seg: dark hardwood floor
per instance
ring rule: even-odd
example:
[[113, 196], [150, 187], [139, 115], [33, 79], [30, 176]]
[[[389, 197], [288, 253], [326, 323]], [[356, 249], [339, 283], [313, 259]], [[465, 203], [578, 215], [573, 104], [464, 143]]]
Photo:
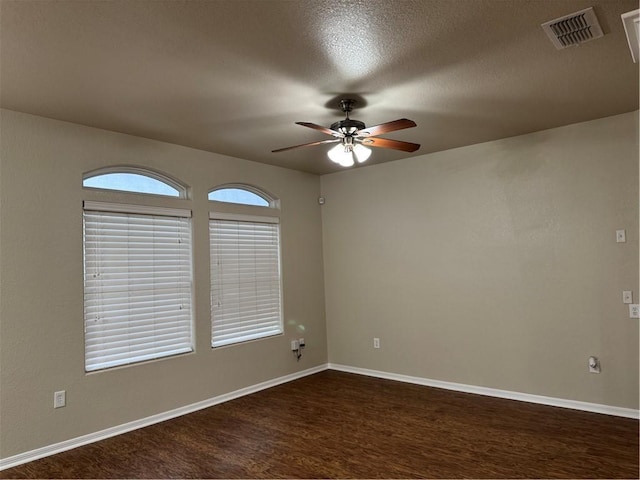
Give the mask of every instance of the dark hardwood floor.
[[0, 472], [0, 478], [610, 478], [639, 478], [639, 422], [635, 420], [461, 393], [332, 371], [327, 371], [175, 419]]

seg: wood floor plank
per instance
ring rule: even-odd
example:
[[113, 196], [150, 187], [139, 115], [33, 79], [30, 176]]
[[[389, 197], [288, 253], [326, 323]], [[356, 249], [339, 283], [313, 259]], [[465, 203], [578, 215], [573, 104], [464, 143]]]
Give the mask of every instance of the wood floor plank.
[[333, 371], [320, 373], [168, 421], [0, 472], [0, 478], [639, 478], [639, 424], [636, 420], [449, 391]]

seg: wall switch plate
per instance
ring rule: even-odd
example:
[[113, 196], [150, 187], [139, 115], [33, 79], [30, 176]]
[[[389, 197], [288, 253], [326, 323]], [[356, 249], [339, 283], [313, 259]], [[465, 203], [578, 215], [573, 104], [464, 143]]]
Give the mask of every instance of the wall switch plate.
[[379, 349], [380, 347], [380, 339], [378, 338], [374, 338], [373, 341], [373, 345], [375, 349]]
[[633, 296], [632, 291], [623, 291], [623, 303], [626, 304], [631, 304], [633, 301]]
[[299, 338], [299, 345], [301, 348], [306, 346], [305, 339], [303, 338]]
[[601, 373], [601, 369], [600, 362], [597, 357], [591, 356], [588, 360], [589, 372], [592, 373], [597, 373], [597, 374]]
[[65, 406], [66, 404], [66, 391], [62, 390], [64, 391], [60, 391], [54, 392], [54, 408], [60, 408]]
[[297, 351], [299, 348], [299, 344], [298, 340], [292, 340], [291, 343], [291, 350], [293, 351]]
[[629, 304], [629, 318], [640, 318], [640, 305], [638, 304]]
[[625, 243], [626, 241], [626, 232], [623, 228], [623, 230], [616, 230], [616, 242], [619, 243]]

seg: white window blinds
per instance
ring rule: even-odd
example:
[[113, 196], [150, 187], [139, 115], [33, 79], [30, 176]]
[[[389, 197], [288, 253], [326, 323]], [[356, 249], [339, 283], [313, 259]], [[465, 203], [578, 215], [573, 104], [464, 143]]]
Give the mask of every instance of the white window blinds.
[[282, 333], [281, 303], [280, 251], [279, 227], [278, 218], [210, 213], [211, 292], [212, 346], [217, 347], [274, 335]]
[[92, 371], [192, 351], [191, 264], [191, 230], [189, 210], [173, 209], [90, 202], [84, 203], [84, 303], [85, 337], [85, 370]]

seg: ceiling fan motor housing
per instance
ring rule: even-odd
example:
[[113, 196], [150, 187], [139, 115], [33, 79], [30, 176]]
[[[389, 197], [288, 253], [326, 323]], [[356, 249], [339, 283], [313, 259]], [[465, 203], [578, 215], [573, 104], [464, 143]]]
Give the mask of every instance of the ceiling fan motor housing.
[[339, 131], [345, 135], [350, 136], [356, 132], [365, 128], [365, 124], [361, 121], [349, 119], [347, 119], [336, 122], [331, 125], [331, 130]]

